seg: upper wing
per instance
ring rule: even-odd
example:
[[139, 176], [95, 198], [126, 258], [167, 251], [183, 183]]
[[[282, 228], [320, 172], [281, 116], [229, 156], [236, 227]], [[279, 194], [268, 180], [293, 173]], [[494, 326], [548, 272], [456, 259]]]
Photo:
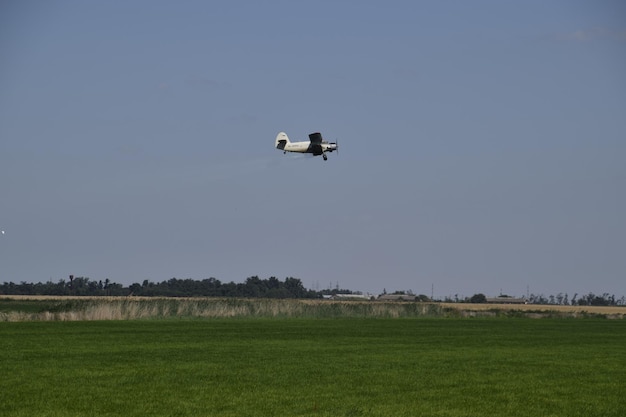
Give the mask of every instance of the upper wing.
[[309, 137], [311, 144], [321, 144], [322, 142], [322, 137], [321, 133], [317, 132], [315, 133], [309, 134]]

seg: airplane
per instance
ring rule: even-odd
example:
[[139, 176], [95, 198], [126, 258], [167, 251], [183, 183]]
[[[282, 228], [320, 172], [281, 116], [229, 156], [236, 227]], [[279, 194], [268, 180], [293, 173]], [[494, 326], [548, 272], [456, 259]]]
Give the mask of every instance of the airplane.
[[286, 133], [280, 132], [277, 136], [275, 142], [275, 147], [283, 151], [285, 155], [287, 152], [310, 153], [315, 156], [322, 155], [324, 160], [327, 160], [326, 152], [338, 151], [338, 142], [329, 142], [322, 139], [321, 133], [317, 132], [309, 134], [309, 141], [291, 142]]

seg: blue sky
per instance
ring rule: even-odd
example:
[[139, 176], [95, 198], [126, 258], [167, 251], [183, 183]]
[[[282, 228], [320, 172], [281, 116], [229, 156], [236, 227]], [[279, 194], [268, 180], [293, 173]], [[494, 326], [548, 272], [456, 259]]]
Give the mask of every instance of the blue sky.
[[[241, 282], [251, 275], [300, 278], [308, 288], [340, 287], [369, 292], [404, 290], [438, 296], [508, 293], [512, 295], [570, 293], [626, 294], [626, 7], [622, 1], [316, 1], [55, 1], [7, 2], [0, 4], [0, 224], [0, 281], [56, 281], [70, 274], [128, 284], [148, 279], [156, 283], [173, 277]], [[326, 160], [284, 154], [272, 147], [279, 130], [298, 140], [315, 131], [340, 142], [340, 152]]]

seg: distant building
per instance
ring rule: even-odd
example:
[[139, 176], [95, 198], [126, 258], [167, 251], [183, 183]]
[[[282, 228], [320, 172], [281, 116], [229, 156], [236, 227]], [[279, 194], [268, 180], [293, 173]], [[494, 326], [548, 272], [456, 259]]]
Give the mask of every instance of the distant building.
[[491, 298], [487, 297], [486, 300], [487, 303], [496, 304], [527, 304], [528, 302], [525, 298], [505, 297], [493, 297]]
[[[335, 300], [369, 300], [373, 297], [371, 295], [363, 294], [336, 294], [329, 296], [330, 299]], [[326, 298], [326, 296], [323, 297]]]
[[377, 300], [382, 301], [415, 301], [417, 300], [417, 296], [413, 295], [401, 294], [383, 294], [379, 296]]

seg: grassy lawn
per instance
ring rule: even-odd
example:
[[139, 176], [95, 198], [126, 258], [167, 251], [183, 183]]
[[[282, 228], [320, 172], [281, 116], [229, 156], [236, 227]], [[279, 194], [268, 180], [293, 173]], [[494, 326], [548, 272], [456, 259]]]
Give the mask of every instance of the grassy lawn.
[[626, 322], [622, 320], [583, 319], [257, 319], [30, 322], [0, 323], [0, 416], [495, 416], [623, 416], [626, 409]]

